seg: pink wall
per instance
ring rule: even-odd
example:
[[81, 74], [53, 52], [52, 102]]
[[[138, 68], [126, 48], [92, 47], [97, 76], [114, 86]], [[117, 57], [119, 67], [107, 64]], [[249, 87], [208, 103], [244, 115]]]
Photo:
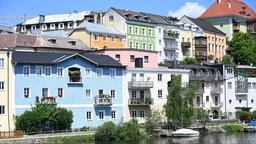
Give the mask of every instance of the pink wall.
[[[134, 55], [135, 58], [143, 58], [143, 68], [158, 68], [158, 53], [153, 51], [140, 50], [134, 49], [130, 49], [127, 48], [123, 49], [105, 49], [92, 52], [89, 53], [100, 54], [102, 54], [111, 56], [112, 58], [116, 59], [116, 55], [119, 54], [120, 56], [120, 63], [125, 66], [131, 67], [135, 67], [135, 62], [131, 62], [130, 60], [130, 56], [133, 55]], [[144, 60], [144, 56], [148, 56], [148, 62], [145, 62]]]

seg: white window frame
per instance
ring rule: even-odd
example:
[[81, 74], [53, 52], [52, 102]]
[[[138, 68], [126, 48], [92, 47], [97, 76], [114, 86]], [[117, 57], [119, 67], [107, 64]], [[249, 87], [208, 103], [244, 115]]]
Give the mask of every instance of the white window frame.
[[129, 26], [128, 29], [129, 34], [133, 34], [133, 27], [131, 26]]
[[24, 90], [23, 93], [24, 93], [24, 97], [30, 97], [30, 88], [26, 87], [22, 90]]
[[99, 35], [97, 34], [93, 34], [93, 37], [95, 41], [99, 41]]
[[153, 48], [153, 44], [151, 43], [149, 43], [149, 50], [151, 50], [152, 52]]
[[64, 27], [64, 23], [58, 23], [58, 29], [64, 29], [65, 25]]
[[31, 30], [36, 30], [36, 28], [37, 30], [36, 25], [32, 25], [31, 28]]
[[4, 58], [0, 58], [0, 68], [5, 68], [5, 59]]
[[64, 77], [64, 68], [62, 67], [57, 67], [57, 77]]
[[0, 81], [0, 91], [4, 91], [5, 89], [5, 81]]
[[6, 113], [6, 106], [4, 105], [0, 105], [0, 115], [5, 115]]
[[144, 56], [144, 62], [147, 63], [149, 62], [149, 56]]
[[139, 117], [141, 118], [145, 118], [145, 110], [140, 110], [139, 113]]
[[139, 35], [139, 27], [135, 27], [135, 34], [138, 35]]
[[138, 49], [139, 49], [139, 42], [136, 42], [135, 44], [135, 48]]
[[116, 90], [113, 90], [113, 88], [110, 92], [110, 94], [112, 98], [116, 98]]
[[47, 30], [47, 24], [42, 24], [42, 30]]
[[143, 50], [146, 50], [147, 49], [146, 44], [144, 41], [142, 45]]
[[50, 77], [52, 74], [52, 68], [50, 67], [45, 67], [45, 75], [46, 77]]
[[137, 112], [137, 110], [132, 110], [131, 113], [131, 117], [135, 118], [138, 117]]
[[86, 111], [86, 120], [93, 120], [93, 115], [92, 111]]
[[56, 24], [52, 23], [50, 25], [50, 30], [55, 30], [55, 25]]
[[115, 36], [111, 36], [111, 41], [114, 42], [115, 42]]
[[116, 60], [119, 61], [120, 61], [120, 56], [121, 58], [120, 54], [116, 54], [115, 57]]
[[59, 97], [63, 97], [64, 95], [64, 88], [58, 88], [58, 95]]
[[117, 119], [117, 113], [114, 109], [112, 112], [111, 110], [111, 118], [113, 119]]
[[69, 28], [73, 28], [74, 23], [72, 22], [68, 22], [67, 27]]
[[158, 74], [158, 81], [161, 82], [162, 82], [162, 74]]
[[92, 97], [92, 93], [91, 89], [86, 89], [85, 92], [85, 98], [91, 98]]
[[99, 119], [102, 120], [106, 119], [105, 118], [105, 110], [99, 110], [98, 115], [99, 115]]
[[158, 98], [163, 98], [163, 90], [159, 89], [161, 90], [158, 90]]
[[109, 15], [109, 20], [108, 18], [109, 22], [114, 22], [114, 16], [113, 15]]
[[36, 76], [43, 76], [43, 66], [36, 66]]
[[103, 78], [103, 69], [102, 68], [98, 68], [96, 69], [97, 77], [98, 78]]
[[228, 89], [232, 89], [232, 82], [228, 82]]
[[[49, 96], [49, 88], [42, 88], [42, 94], [41, 92], [42, 96]], [[46, 91], [45, 92], [45, 90], [46, 90]]]
[[26, 76], [30, 76], [30, 66], [26, 65], [24, 66], [23, 67], [23, 75]]
[[144, 26], [142, 29], [142, 35], [145, 36], [146, 36], [146, 28]]
[[107, 35], [103, 35], [103, 41], [106, 42], [107, 42]]
[[91, 68], [85, 68], [85, 76], [86, 78], [90, 78], [91, 76]]
[[111, 78], [115, 78], [116, 76], [116, 69], [112, 68], [110, 68], [110, 76]]
[[21, 32], [26, 32], [26, 26], [21, 26]]
[[148, 36], [152, 36], [152, 29], [150, 29], [152, 28], [148, 29]]
[[129, 43], [129, 48], [133, 48], [133, 42], [131, 40]]

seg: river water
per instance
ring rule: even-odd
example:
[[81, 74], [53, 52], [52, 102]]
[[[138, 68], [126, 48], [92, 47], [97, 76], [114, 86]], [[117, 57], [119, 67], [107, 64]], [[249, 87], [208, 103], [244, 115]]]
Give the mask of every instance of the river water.
[[246, 133], [232, 134], [218, 133], [214, 133], [212, 134], [200, 134], [199, 137], [183, 138], [174, 138], [170, 137], [164, 138], [159, 137], [155, 138], [148, 139], [144, 139], [140, 141], [128, 142], [119, 142], [95, 143], [98, 144], [256, 144], [256, 133]]

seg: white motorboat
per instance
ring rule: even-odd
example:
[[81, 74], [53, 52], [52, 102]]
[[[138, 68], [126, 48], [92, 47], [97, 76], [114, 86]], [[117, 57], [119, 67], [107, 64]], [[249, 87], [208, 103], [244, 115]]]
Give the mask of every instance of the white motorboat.
[[177, 130], [173, 132], [172, 131], [172, 136], [175, 137], [192, 137], [199, 136], [199, 132], [191, 129], [181, 129]]

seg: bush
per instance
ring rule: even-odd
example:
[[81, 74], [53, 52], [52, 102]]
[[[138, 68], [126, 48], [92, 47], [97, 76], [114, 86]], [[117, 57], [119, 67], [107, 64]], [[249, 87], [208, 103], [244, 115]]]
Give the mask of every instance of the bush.
[[94, 136], [95, 136], [95, 140], [98, 141], [111, 141], [116, 139], [116, 126], [113, 122], [109, 121], [107, 123], [106, 121], [103, 125], [98, 127]]
[[246, 111], [238, 110], [240, 111], [236, 111], [236, 115], [237, 119], [240, 119], [240, 121], [245, 121], [247, 123], [251, 121], [251, 113], [247, 111]]
[[243, 128], [242, 125], [226, 125], [221, 127], [228, 133], [234, 133], [241, 132], [239, 131]]

